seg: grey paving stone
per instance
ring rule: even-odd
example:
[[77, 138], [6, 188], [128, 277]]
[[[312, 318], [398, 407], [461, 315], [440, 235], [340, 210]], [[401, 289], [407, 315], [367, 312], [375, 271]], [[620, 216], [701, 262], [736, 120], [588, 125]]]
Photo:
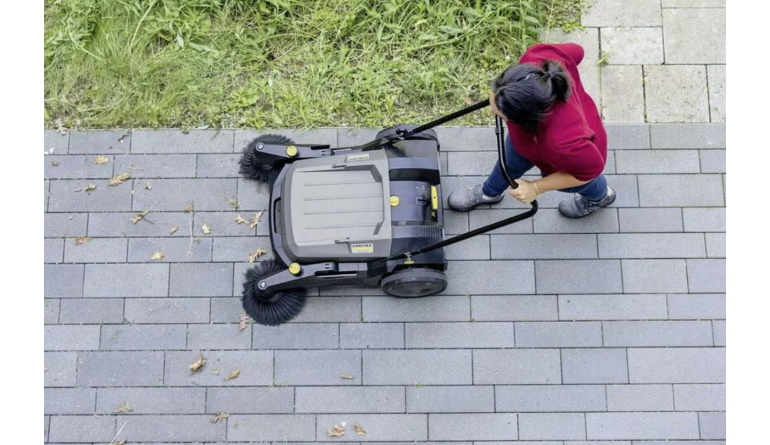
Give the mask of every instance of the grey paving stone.
[[[169, 351], [165, 353], [165, 384], [169, 386], [267, 386], [273, 384], [273, 353], [268, 351], [208, 351], [189, 350], [185, 351]], [[206, 363], [200, 372], [191, 373], [189, 366], [198, 360], [199, 354], [203, 354]], [[237, 369], [241, 371], [238, 378], [225, 382], [225, 378], [232, 371]], [[220, 371], [218, 375], [213, 374], [214, 369]]]
[[[583, 233], [587, 234], [604, 233], [615, 233], [619, 231], [618, 214], [619, 209], [607, 208], [600, 212], [596, 212], [584, 218], [578, 219], [568, 219], [561, 215], [557, 209], [542, 209], [533, 217], [534, 229], [534, 233]], [[481, 212], [473, 212], [472, 215]]]
[[683, 208], [684, 229], [688, 232], [726, 232], [726, 208]]
[[597, 257], [597, 242], [596, 235], [590, 234], [574, 234], [564, 235], [560, 234], [550, 235], [529, 235], [493, 235], [491, 239], [492, 259], [499, 259], [593, 259]]
[[628, 150], [617, 153], [616, 158], [618, 173], [642, 173], [646, 174], [657, 173], [700, 173], [700, 164], [698, 153], [694, 150]]
[[[189, 262], [212, 262], [213, 238], [196, 237], [195, 237], [192, 243], [187, 239], [179, 237], [175, 238], [133, 238], [128, 240], [128, 262], [149, 263], [163, 263], [168, 262], [172, 263]], [[153, 260], [152, 257], [157, 251], [163, 253], [163, 258], [159, 260]]]
[[583, 13], [581, 22], [583, 26], [599, 26], [603, 27], [614, 26], [633, 26], [637, 27], [642, 26], [661, 26], [661, 8], [660, 1], [656, 0], [641, 0], [636, 3], [633, 8], [624, 7], [622, 0], [597, 0], [588, 8]]
[[725, 294], [702, 294], [700, 295], [668, 295], [669, 315], [671, 319], [726, 319], [726, 298]]
[[406, 410], [410, 413], [442, 413], [461, 412], [465, 413], [478, 412], [495, 412], [495, 395], [493, 386], [456, 386], [416, 387], [406, 387]]
[[695, 384], [683, 384], [679, 385], [673, 385], [674, 401], [674, 406], [677, 411], [726, 411], [726, 386], [722, 384], [709, 384], [705, 385]]
[[198, 325], [188, 325], [187, 348], [198, 349], [250, 349], [252, 344], [251, 339], [251, 326], [247, 326], [242, 332], [237, 324], [196, 324]]
[[83, 293], [84, 297], [123, 297], [127, 296], [134, 297], [163, 297], [168, 295], [169, 272], [168, 265], [162, 264], [87, 264], [85, 268], [85, 287]]
[[298, 387], [296, 391], [296, 397], [295, 408], [297, 413], [405, 413], [405, 395], [403, 387]]
[[44, 416], [44, 438], [45, 442], [48, 442], [49, 430], [50, 430], [49, 425], [50, 427], [50, 416]]
[[455, 385], [472, 384], [471, 350], [363, 350], [363, 383], [367, 385], [413, 385], [418, 383], [425, 385]]
[[550, 29], [545, 30], [545, 35], [541, 35], [541, 41], [547, 43], [575, 43], [581, 46], [585, 52], [583, 60], [578, 67], [580, 77], [585, 90], [595, 101], [598, 109], [601, 109], [601, 101], [600, 84], [601, 70], [597, 63], [599, 59], [599, 42], [598, 29], [589, 27], [582, 30], [576, 30], [566, 33], [562, 28]]
[[726, 122], [726, 65], [709, 65], [707, 68], [709, 91], [709, 102], [711, 122]]
[[724, 198], [721, 179], [720, 175], [712, 175], [702, 174], [700, 175], [642, 175], [638, 176], [640, 202], [643, 207], [714, 207], [724, 206]]
[[[660, 64], [664, 63], [663, 50], [663, 30], [659, 27], [606, 27], [601, 29], [601, 49], [609, 53], [608, 61], [609, 65], [631, 65]], [[605, 81], [608, 70], [604, 68], [601, 80]], [[641, 76], [639, 80], [641, 87]]]
[[129, 438], [133, 441], [149, 441], [188, 442], [196, 440], [203, 441], [209, 441], [224, 440], [226, 436], [226, 425], [222, 422], [214, 423], [210, 422], [211, 416], [207, 415], [148, 416], [121, 415], [116, 418], [119, 426], [130, 420], [126, 425], [117, 439]]
[[247, 261], [250, 255], [258, 249], [263, 249], [266, 253], [258, 258], [260, 261], [274, 259], [270, 238], [266, 237], [218, 237], [214, 239], [213, 252], [213, 261], [217, 262], [228, 261], [236, 261], [238, 262]]
[[337, 146], [342, 147], [357, 146], [374, 140], [377, 133], [383, 129], [382, 127], [373, 128], [339, 127], [337, 130]]
[[646, 411], [674, 411], [673, 394], [671, 385], [607, 385], [607, 405], [608, 411], [631, 411], [635, 412]]
[[624, 293], [687, 293], [687, 283], [686, 262], [682, 259], [673, 259], [671, 260], [622, 260], [623, 283]]
[[59, 320], [60, 310], [60, 300], [56, 299], [45, 299], [44, 302], [44, 324], [58, 324]]
[[631, 383], [725, 383], [725, 348], [633, 348], [628, 350], [628, 360]]
[[149, 351], [95, 351], [78, 353], [77, 360], [77, 386], [160, 386], [163, 381], [163, 365], [164, 361], [163, 352]]
[[60, 324], [74, 324], [89, 323], [93, 324], [110, 323], [119, 323], [123, 322], [124, 301], [121, 299], [65, 299], [61, 300], [60, 319]]
[[517, 294], [535, 294], [535, 268], [532, 261], [450, 261], [446, 274], [450, 278], [448, 286], [444, 293], [448, 295], [455, 294], [480, 294], [485, 295], [510, 293], [511, 283], [515, 283]]
[[102, 325], [101, 330], [101, 350], [153, 350], [176, 349], [184, 349], [186, 344], [186, 329], [184, 325]]
[[[707, 87], [706, 70], [704, 66], [688, 65], [645, 65], [644, 69], [647, 118], [649, 122], [658, 123], [691, 122], [709, 122], [709, 111]], [[666, 45], [669, 46], [668, 37], [666, 37]], [[677, 85], [676, 89], [671, 87]]]
[[50, 181], [48, 180], [44, 180], [44, 212], [48, 212], [49, 210], [50, 194], [51, 196], [50, 189]]
[[[467, 213], [469, 220], [469, 228], [472, 230], [494, 223], [521, 213], [520, 209], [481, 209]], [[533, 233], [533, 224], [532, 219], [528, 219], [492, 231], [487, 233], [494, 234], [508, 234], [529, 233]]]
[[44, 154], [68, 154], [68, 149], [70, 136], [70, 132], [68, 132], [63, 135], [55, 130], [44, 130]]
[[525, 413], [519, 415], [519, 439], [524, 440], [575, 439], [586, 439], [585, 422], [585, 414], [581, 413]]
[[472, 321], [542, 321], [558, 319], [557, 301], [556, 296], [550, 295], [502, 295], [498, 296], [471, 296]]
[[81, 326], [71, 325], [47, 325], [44, 331], [44, 350], [48, 351], [67, 350], [94, 350], [99, 349], [99, 326], [94, 325], [92, 326], [85, 325]]
[[305, 324], [296, 323], [279, 326], [266, 326], [255, 324], [253, 328], [253, 349], [335, 349], [339, 347], [339, 325], [335, 323], [313, 323]]
[[607, 123], [605, 126], [608, 142], [608, 149], [613, 150], [638, 149], [648, 149], [651, 147], [650, 142], [650, 126], [647, 124], [617, 124]]
[[[302, 313], [290, 322], [356, 322], [360, 321], [361, 315], [361, 298], [357, 297], [314, 297], [308, 299], [305, 308]], [[340, 340], [344, 339], [344, 335], [342, 335]]]
[[667, 319], [667, 301], [665, 295], [641, 295], [558, 295], [559, 315], [560, 320], [609, 320], [640, 319]]
[[132, 408], [131, 415], [146, 414], [204, 414], [206, 406], [206, 389], [202, 388], [99, 388], [96, 404], [96, 413], [113, 414], [117, 408], [129, 402]]
[[429, 437], [431, 441], [436, 440], [514, 440], [519, 437], [517, 415], [505, 413], [477, 413], [473, 414], [428, 414], [429, 430]]
[[231, 414], [240, 413], [260, 414], [267, 413], [292, 413], [294, 409], [295, 392], [294, 388], [272, 387], [250, 387], [247, 392], [242, 388], [233, 388], [219, 387], [217, 388], [208, 388], [206, 398], [206, 411], [210, 413], [226, 412]]
[[[351, 414], [341, 415], [318, 415], [317, 420], [317, 429], [316, 436], [321, 440], [334, 440], [348, 442], [361, 440], [368, 441], [374, 441], [378, 443], [387, 443], [399, 441], [407, 441], [411, 442], [428, 440], [428, 416], [417, 414], [386, 414], [382, 415], [368, 414]], [[345, 425], [346, 433], [342, 438], [329, 439], [326, 431], [334, 425]], [[353, 430], [355, 424], [359, 424], [366, 432], [365, 436], [357, 436]]]
[[688, 275], [689, 291], [693, 293], [726, 292], [726, 259], [707, 259], [705, 260], [687, 260], [687, 271]]
[[445, 234], [449, 235], [465, 233], [469, 230], [469, 214], [465, 212], [458, 212], [447, 210], [444, 213], [444, 224]]
[[706, 9], [663, 9], [663, 28], [666, 64], [700, 64], [711, 63], [724, 64], [726, 60], [726, 23], [725, 8], [710, 8]]
[[[637, 65], [622, 66], [618, 65], [603, 67], [601, 88], [602, 94], [602, 106], [601, 115], [606, 123], [645, 123], [645, 108], [642, 67]], [[613, 51], [608, 57], [610, 63], [622, 63], [626, 57], [620, 56], [620, 60], [615, 60], [616, 55]], [[646, 58], [633, 52], [629, 50], [629, 58]], [[645, 29], [649, 28], [624, 28], [630, 30]], [[618, 47], [627, 45], [615, 42]], [[662, 59], [662, 44], [660, 54]], [[601, 35], [604, 36], [604, 29]]]
[[561, 376], [559, 349], [535, 349], [527, 350], [505, 349], [490, 349], [488, 350], [475, 350], [473, 356], [473, 381], [475, 385], [494, 384], [557, 384], [562, 383]]
[[675, 208], [641, 208], [637, 209], [629, 208], [618, 209], [618, 214], [620, 225], [620, 231], [625, 233], [678, 232], [683, 232], [683, 221], [681, 209]]
[[230, 417], [227, 422], [227, 441], [256, 441], [260, 442], [275, 441], [280, 444], [289, 441], [314, 441], [316, 436], [316, 421], [315, 416], [309, 415], [236, 415]]
[[537, 280], [537, 292], [541, 294], [556, 294], [563, 293], [577, 294], [584, 293], [588, 294], [605, 293], [609, 294], [622, 292], [621, 271], [620, 262], [616, 260], [557, 260], [555, 261], [536, 261], [535, 265]]
[[154, 178], [191, 178], [196, 176], [196, 155], [189, 155], [127, 155], [115, 157], [114, 166], [116, 173], [125, 172], [131, 173], [132, 177], [138, 179], [137, 186], [145, 187], [145, 183], [149, 183], [152, 188]]
[[[498, 159], [497, 152], [486, 151], [484, 152], [448, 152], [448, 174], [455, 176], [489, 175]], [[490, 149], [495, 148], [492, 145]]]
[[662, 0], [662, 8], [711, 8], [726, 7], [726, 0]]
[[[189, 228], [191, 215], [180, 212], [157, 212], [151, 211], [144, 219], [135, 224], [130, 220], [140, 212], [92, 213], [88, 216], [88, 235], [94, 237], [174, 237], [183, 238], [189, 242], [190, 232]], [[170, 230], [175, 225], [179, 226], [173, 235]]]
[[401, 323], [342, 323], [340, 326], [340, 348], [345, 349], [399, 349], [404, 348], [404, 325]]
[[240, 178], [237, 180], [238, 190], [238, 194], [237, 198], [240, 206], [240, 210], [245, 212], [254, 211], [266, 211], [261, 222], [267, 227], [267, 219], [269, 215], [268, 209], [269, 205], [269, 197], [270, 191], [268, 185], [260, 182]]
[[706, 243], [707, 257], [712, 258], [726, 258], [726, 233], [705, 233]]
[[[439, 141], [441, 151], [447, 152], [462, 151], [466, 152], [473, 151], [496, 151], [497, 143], [493, 127], [463, 127], [441, 126], [435, 128]], [[488, 167], [491, 169], [493, 164]]]
[[44, 292], [45, 298], [77, 298], [83, 296], [83, 285], [84, 265], [44, 265]]
[[393, 321], [397, 322], [410, 321], [470, 321], [470, 300], [468, 296], [445, 296], [441, 295], [411, 300], [397, 299], [390, 297], [367, 297], [362, 299], [363, 320], [368, 322], [377, 321]]
[[512, 323], [494, 322], [484, 322], [462, 323], [452, 322], [454, 323], [406, 323], [405, 328], [406, 348], [429, 348], [440, 349], [463, 348], [497, 348], [514, 347], [514, 331]]
[[[130, 181], [118, 186], [110, 186], [107, 180], [51, 180], [48, 212], [73, 212], [96, 211], [129, 211], [131, 207], [131, 185]], [[96, 185], [97, 189], [89, 192], [83, 190], [90, 184]]]
[[726, 439], [726, 412], [698, 412], [700, 433], [700, 438], [705, 439]]
[[191, 130], [187, 133], [173, 129], [163, 130], [133, 130], [132, 137], [131, 153], [227, 153], [233, 151], [234, 132], [230, 130]]
[[[282, 385], [360, 385], [362, 380], [361, 351], [275, 351], [275, 383]], [[353, 379], [342, 379], [343, 373], [353, 377]]]
[[710, 124], [706, 123], [680, 123], [676, 124], [656, 124], [650, 126], [651, 148], [670, 149], [724, 149], [726, 146], [726, 125], [717, 123]]
[[116, 421], [114, 417], [110, 416], [52, 416], [50, 423], [49, 440], [53, 442], [108, 442], [112, 440], [115, 435], [116, 429]]
[[515, 328], [516, 348], [559, 348], [582, 347], [602, 347], [602, 325], [598, 322], [515, 322]]
[[267, 134], [276, 134], [285, 136], [292, 140], [294, 143], [301, 144], [328, 145], [332, 147], [339, 147], [337, 139], [337, 128], [320, 128], [311, 130], [278, 128], [280, 129], [265, 129], [260, 131], [252, 130], [235, 130], [235, 137], [234, 152], [240, 152], [256, 137]]
[[147, 190], [144, 186], [135, 188], [132, 210], [137, 211], [152, 208], [157, 211], [183, 211], [193, 201], [195, 211], [224, 211], [231, 210], [232, 206], [228, 200], [236, 198], [236, 179], [154, 179], [152, 183], [152, 188]]
[[49, 179], [105, 179], [113, 177], [112, 160], [112, 155], [107, 163], [98, 165], [93, 162], [95, 156], [90, 155], [86, 156], [78, 155], [64, 155], [60, 156], [53, 155], [44, 157], [44, 178]]
[[69, 132], [70, 136], [69, 147], [69, 154], [124, 154], [128, 153], [132, 142], [131, 130], [119, 130], [97, 130], [75, 131]]
[[626, 353], [626, 349], [566, 349], [561, 352], [563, 380], [565, 384], [593, 384], [628, 383], [628, 371]]
[[64, 247], [64, 260], [69, 263], [89, 263], [126, 262], [127, 243], [127, 239], [111, 238], [94, 238], [77, 246], [73, 240], [67, 240]]
[[240, 177], [239, 170], [239, 166], [238, 162], [240, 158], [241, 154], [201, 154], [197, 156], [197, 177], [202, 178], [211, 178]]
[[[125, 318], [128, 322], [137, 324], [151, 323], [209, 323], [209, 300], [205, 298], [183, 298], [175, 297], [171, 298], [134, 299], [130, 298], [125, 300]], [[112, 300], [103, 300], [109, 302]]]
[[44, 352], [44, 359], [45, 370], [44, 375], [44, 387], [71, 387], [76, 385], [76, 373], [77, 353], [73, 352]]
[[487, 235], [480, 235], [469, 239], [446, 247], [446, 258], [449, 260], [488, 260], [490, 257], [490, 237]]
[[60, 239], [44, 239], [44, 263], [59, 263], [63, 262], [64, 248], [64, 240]]
[[46, 213], [44, 216], [44, 225], [45, 237], [49, 238], [60, 237], [75, 237], [80, 235], [87, 234], [88, 214], [84, 213], [69, 213], [71, 214], [62, 213], [58, 214], [54, 213]]
[[701, 173], [726, 173], [726, 150], [701, 150], [700, 153]]
[[[224, 298], [212, 298], [210, 304], [211, 308], [210, 321], [213, 323], [234, 323], [240, 321], [240, 315], [244, 312], [241, 301], [241, 298], [232, 298], [226, 297]], [[309, 298], [308, 303], [313, 300]], [[307, 311], [307, 307], [303, 313]]]
[[210, 297], [232, 295], [233, 290], [232, 287], [233, 268], [232, 264], [226, 263], [196, 264], [197, 263], [181, 264], [171, 264], [169, 288], [169, 296], [212, 296]]
[[587, 438], [592, 439], [698, 439], [698, 421], [696, 413], [590, 413], [586, 415], [587, 429]]
[[52, 415], [61, 414], [89, 414], [94, 413], [94, 409], [96, 397], [96, 389], [92, 388], [46, 388], [44, 391], [44, 413]]
[[496, 412], [580, 412], [603, 411], [607, 410], [604, 387], [600, 385], [525, 385], [521, 386], [495, 386]]
[[712, 328], [714, 336], [714, 346], [726, 346], [726, 320], [712, 320]]

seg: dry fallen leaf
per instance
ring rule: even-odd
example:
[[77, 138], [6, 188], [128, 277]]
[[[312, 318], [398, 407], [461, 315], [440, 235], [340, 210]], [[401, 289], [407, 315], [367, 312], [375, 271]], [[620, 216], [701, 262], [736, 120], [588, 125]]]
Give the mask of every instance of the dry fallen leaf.
[[87, 192], [95, 190], [98, 187], [94, 184], [90, 184], [86, 186], [84, 190]]
[[165, 257], [164, 253], [160, 252], [155, 252], [151, 257], [150, 259], [153, 260], [161, 260]]
[[80, 245], [91, 240], [91, 238], [86, 236], [87, 237], [82, 236], [78, 236], [75, 240], [75, 245]]
[[469, 97], [463, 97], [462, 99], [465, 104], [468, 105], [472, 105], [474, 103], [472, 99]]
[[245, 312], [240, 315], [239, 329], [242, 331], [247, 327], [248, 320], [248, 316]]
[[204, 223], [201, 228], [204, 234], [210, 234], [211, 232], [211, 231], [210, 227], [206, 224]]
[[258, 258], [263, 255], [267, 252], [263, 249], [259, 248], [253, 252], [249, 255], [249, 264], [251, 264], [255, 262], [257, 258]]
[[218, 369], [214, 369], [212, 372], [213, 375], [219, 375], [220, 371]]
[[176, 224], [168, 230], [170, 234], [174, 234], [179, 228], [179, 224]]
[[121, 184], [126, 180], [131, 178], [131, 174], [127, 172], [126, 173], [122, 173], [114, 177], [110, 180], [110, 186], [116, 186]]
[[231, 198], [229, 198], [227, 199], [231, 206], [235, 208], [235, 210], [238, 210], [239, 208], [239, 203], [237, 199]]
[[121, 440], [117, 442], [113, 442], [109, 445], [125, 445], [126, 443], [126, 439], [121, 439]]
[[94, 164], [95, 164], [99, 165], [107, 163], [109, 160], [110, 159], [106, 156], [98, 156], [93, 160]]
[[152, 188], [151, 183], [147, 182], [146, 182], [144, 186], [144, 187], [146, 190], [150, 190]]
[[334, 426], [326, 430], [327, 435], [330, 437], [340, 437], [344, 436], [345, 432], [344, 428], [339, 425], [340, 424], [335, 424]]
[[245, 224], [249, 222], [243, 218], [242, 217], [240, 214], [237, 214], [235, 221], [238, 224]]
[[252, 220], [250, 226], [251, 228], [255, 228], [258, 224], [261, 217], [264, 212], [260, 211], [255, 213], [255, 217]]
[[132, 224], [136, 224], [137, 223], [145, 217], [149, 212], [149, 210], [145, 210], [137, 214], [133, 217], [131, 218]]
[[202, 354], [199, 354], [199, 358], [196, 362], [189, 366], [191, 372], [195, 373], [200, 371], [206, 363], [206, 361]]
[[114, 413], [127, 413], [133, 411], [133, 407], [132, 406], [128, 400], [126, 400], [124, 404], [120, 405], [113, 410]]
[[57, 127], [57, 132], [58, 132], [62, 135], [66, 135], [67, 133], [67, 128], [64, 124], [61, 118], [57, 118], [54, 122], [54, 123]]
[[354, 377], [348, 374], [343, 373], [340, 377], [343, 379], [353, 379]]
[[229, 418], [229, 414], [225, 412], [217, 412], [215, 416], [210, 419], [210, 423], [217, 423], [221, 420]]
[[361, 436], [365, 436], [366, 435], [366, 431], [357, 423], [354, 424], [354, 429], [357, 435]]
[[53, 160], [50, 162], [51, 166], [56, 167], [60, 165], [58, 161]]
[[225, 378], [224, 382], [229, 381], [238, 378], [240, 374], [240, 371], [238, 370], [234, 370]]
[[185, 207], [184, 212], [187, 213], [192, 213], [194, 210], [194, 202], [191, 202]]

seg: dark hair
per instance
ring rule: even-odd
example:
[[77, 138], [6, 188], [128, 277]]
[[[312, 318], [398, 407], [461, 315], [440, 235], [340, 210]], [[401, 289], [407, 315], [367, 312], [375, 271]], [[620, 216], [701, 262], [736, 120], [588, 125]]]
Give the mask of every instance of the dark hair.
[[541, 123], [546, 117], [553, 104], [557, 102], [566, 102], [571, 92], [569, 78], [567, 74], [559, 63], [551, 60], [546, 60], [541, 68], [533, 64], [524, 63], [512, 65], [492, 81], [491, 87], [495, 95], [495, 104], [507, 119], [531, 134], [537, 134]]

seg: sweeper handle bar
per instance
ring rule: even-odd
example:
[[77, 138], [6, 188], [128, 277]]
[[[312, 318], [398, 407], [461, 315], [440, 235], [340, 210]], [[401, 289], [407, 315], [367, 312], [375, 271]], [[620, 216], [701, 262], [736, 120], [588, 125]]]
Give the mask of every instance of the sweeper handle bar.
[[[413, 256], [435, 250], [514, 223], [534, 216], [538, 210], [538, 204], [537, 200], [533, 200], [529, 211], [514, 216], [488, 225], [431, 245], [412, 251], [392, 256], [385, 261], [405, 258], [410, 260]], [[501, 170], [508, 184], [514, 189], [518, 188], [518, 184], [510, 176], [507, 170], [504, 137], [504, 128], [500, 117], [496, 115], [496, 129], [498, 156]], [[489, 104], [488, 100], [476, 104], [440, 119], [412, 130], [408, 135], [430, 128], [428, 125], [434, 126], [449, 120], [448, 117], [452, 116], [457, 117], [467, 113], [467, 110], [473, 108], [472, 112]]]

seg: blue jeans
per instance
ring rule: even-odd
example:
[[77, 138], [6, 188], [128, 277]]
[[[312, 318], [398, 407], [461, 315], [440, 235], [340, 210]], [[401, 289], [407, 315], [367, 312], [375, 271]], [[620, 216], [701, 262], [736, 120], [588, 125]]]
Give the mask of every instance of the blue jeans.
[[[506, 136], [505, 145], [507, 165], [507, 170], [512, 179], [517, 179], [521, 177], [534, 166], [529, 160], [516, 153], [510, 137]], [[588, 200], [593, 201], [598, 201], [604, 198], [607, 192], [607, 181], [603, 174], [585, 184], [580, 186], [559, 190], [560, 192], [573, 193], [579, 193]], [[509, 186], [502, 172], [498, 160], [492, 172], [483, 185], [482, 190], [485, 195], [492, 197], [500, 195], [507, 190]]]

